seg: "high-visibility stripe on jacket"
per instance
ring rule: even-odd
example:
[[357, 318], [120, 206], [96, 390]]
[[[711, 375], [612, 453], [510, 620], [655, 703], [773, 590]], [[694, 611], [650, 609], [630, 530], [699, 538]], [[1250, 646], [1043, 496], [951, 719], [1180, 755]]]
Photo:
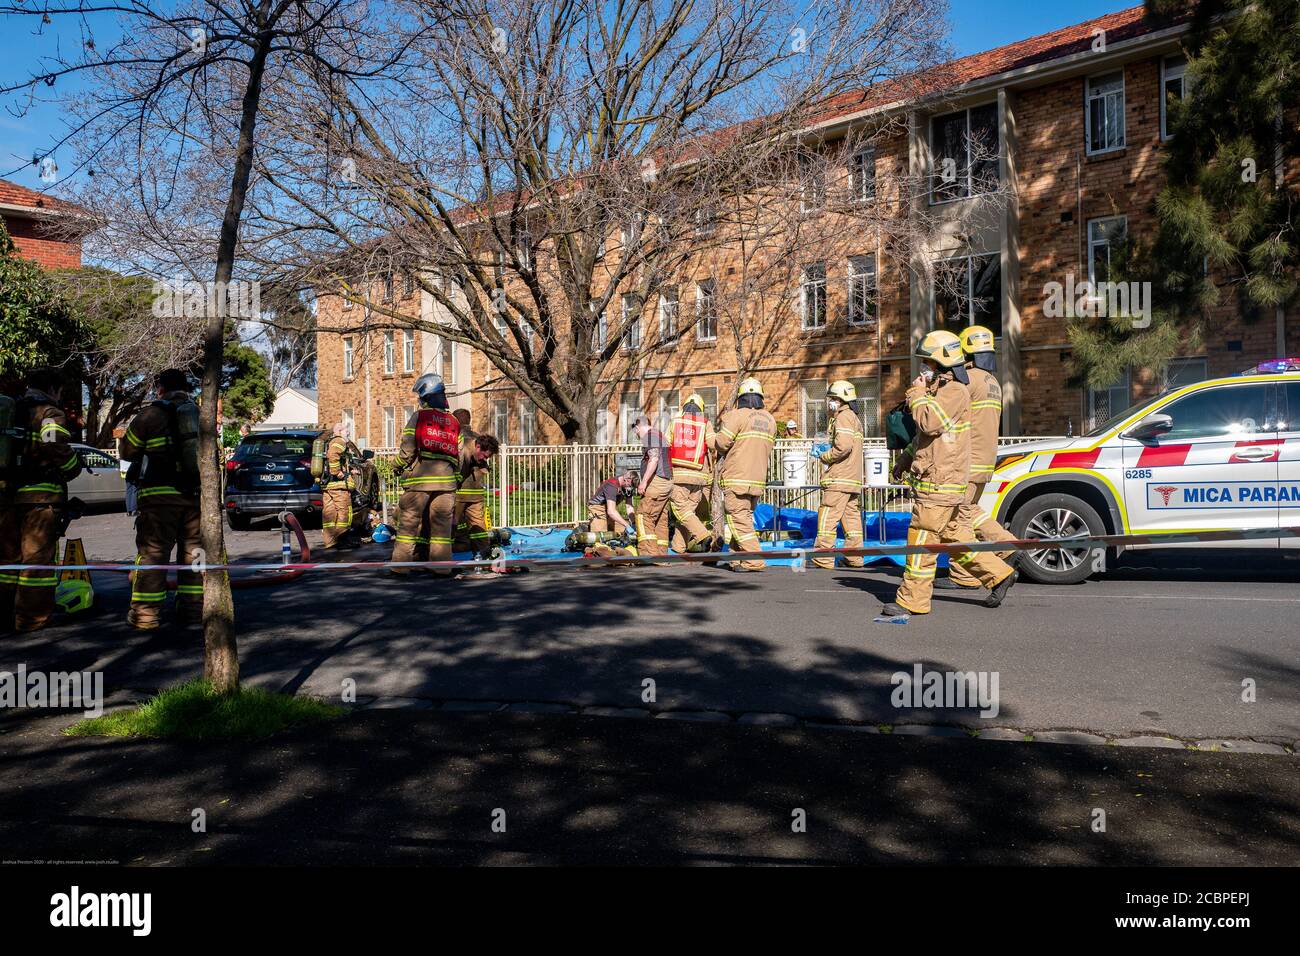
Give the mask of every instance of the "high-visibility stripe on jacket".
[[458, 462], [450, 456], [440, 455], [425, 457], [419, 453], [416, 438], [416, 429], [419, 413], [418, 409], [412, 415], [402, 431], [398, 459], [403, 468], [400, 480], [402, 490], [435, 492], [440, 491], [455, 491], [457, 482], [456, 473]]
[[17, 476], [15, 501], [19, 503], [57, 503], [66, 497], [66, 483], [79, 474], [82, 469], [79, 457], [68, 441], [71, 436], [66, 426], [66, 416], [62, 409], [41, 393], [28, 390], [27, 420], [24, 424], [30, 437], [23, 453], [23, 464]]
[[686, 486], [704, 486], [712, 483], [713, 451], [716, 440], [716, 434], [712, 422], [703, 415], [683, 415], [673, 420], [672, 431], [675, 440], [678, 430], [678, 423], [689, 421], [702, 423], [704, 448], [701, 460], [695, 463], [684, 457], [671, 457], [674, 484]]
[[820, 459], [824, 467], [820, 483], [823, 489], [857, 493], [862, 489], [864, 465], [863, 458], [863, 433], [860, 419], [850, 406], [841, 406], [830, 423], [828, 432], [831, 448], [822, 454]]
[[456, 496], [459, 501], [467, 501], [486, 500], [486, 483], [490, 466], [479, 464], [475, 456], [476, 434], [463, 426], [459, 432], [460, 454], [457, 475], [459, 479]]
[[936, 503], [959, 504], [964, 497], [969, 478], [971, 446], [970, 393], [966, 385], [956, 381], [949, 372], [939, 374], [929, 385], [914, 385], [907, 390], [906, 397], [917, 426], [916, 438], [909, 451], [912, 460], [907, 478], [917, 493], [935, 496]]
[[723, 458], [720, 475], [722, 486], [739, 494], [761, 494], [766, 483], [769, 462], [776, 435], [776, 422], [772, 415], [764, 409], [733, 408], [723, 415], [714, 439], [714, 450]]
[[[119, 456], [125, 461], [134, 462], [144, 459], [144, 470], [138, 488], [139, 507], [151, 507], [155, 504], [193, 503], [196, 496], [185, 494], [178, 485], [181, 474], [178, 448], [174, 447], [172, 432], [172, 410], [164, 404], [154, 403], [141, 410], [130, 423], [118, 446]], [[173, 392], [162, 400], [172, 405], [190, 400], [186, 392]]]
[[331, 490], [338, 489], [351, 490], [353, 486], [351, 471], [348, 460], [347, 449], [347, 439], [339, 435], [335, 435], [330, 438], [326, 448], [326, 470], [330, 479], [322, 485], [323, 490]]
[[972, 435], [971, 444], [971, 465], [970, 476], [972, 481], [987, 481], [993, 473], [997, 455], [997, 442], [1000, 429], [1002, 409], [1002, 391], [996, 376], [985, 370], [973, 367], [968, 369], [970, 381]]

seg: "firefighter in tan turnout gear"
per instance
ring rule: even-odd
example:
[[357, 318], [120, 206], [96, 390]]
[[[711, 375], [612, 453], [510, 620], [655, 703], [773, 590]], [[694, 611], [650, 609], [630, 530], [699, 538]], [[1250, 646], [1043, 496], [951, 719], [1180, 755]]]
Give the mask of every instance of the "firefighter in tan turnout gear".
[[[827, 391], [830, 448], [818, 457], [823, 467], [821, 482], [821, 505], [818, 510], [817, 534], [814, 545], [815, 549], [827, 549], [835, 546], [837, 526], [843, 524], [846, 548], [862, 547], [863, 531], [860, 498], [864, 474], [862, 423], [852, 404], [857, 399], [855, 387], [848, 381], [840, 380], [831, 384]], [[813, 560], [814, 566], [826, 569], [834, 568], [835, 557], [818, 557]], [[845, 563], [852, 567], [864, 567], [864, 558], [845, 556]]]
[[[54, 370], [39, 370], [28, 375], [26, 393], [17, 400], [2, 398], [7, 423], [0, 423], [0, 485], [0, 564], [54, 565], [58, 540], [66, 520], [67, 482], [81, 473], [80, 459], [70, 445], [65, 414], [61, 406], [62, 376]], [[54, 614], [58, 573], [53, 571], [23, 570], [18, 572], [0, 571], [0, 630], [32, 631], [43, 627]]]
[[461, 449], [457, 474], [458, 482], [455, 495], [454, 536], [457, 543], [456, 550], [471, 550], [477, 559], [486, 559], [491, 551], [491, 533], [487, 522], [486, 509], [487, 479], [491, 460], [499, 451], [499, 443], [493, 435], [477, 435], [468, 429], [468, 413], [458, 409], [456, 416], [462, 427], [460, 434]]
[[[761, 498], [765, 486], [769, 461], [775, 440], [776, 421], [763, 407], [763, 390], [758, 380], [751, 377], [743, 380], [738, 389], [737, 407], [722, 415], [715, 439], [715, 450], [722, 459], [720, 474], [729, 540], [733, 549], [758, 553], [761, 549], [754, 527], [754, 510]], [[731, 571], [765, 571], [765, 562], [749, 560], [729, 563]]]
[[[997, 376], [994, 333], [983, 326], [973, 325], [963, 330], [959, 337], [966, 360], [966, 368], [970, 383], [972, 427], [970, 481], [965, 499], [958, 516], [960, 527], [974, 530], [974, 538], [983, 541], [1014, 540], [1013, 536], [994, 519], [980, 508], [978, 503], [995, 468], [1002, 409], [1002, 392]], [[960, 561], [952, 561], [950, 566], [948, 579], [935, 581], [938, 588], [979, 588], [979, 582]], [[1006, 561], [1015, 552], [999, 552], [998, 556]]]
[[[446, 561], [451, 559], [454, 522], [456, 479], [460, 453], [459, 422], [449, 411], [444, 384], [439, 375], [428, 373], [418, 379], [413, 389], [422, 406], [411, 416], [402, 433], [398, 458], [402, 494], [399, 501], [399, 521], [392, 558], [395, 563], [424, 560], [422, 552], [427, 548], [427, 560]], [[410, 568], [389, 568], [391, 574], [406, 575]], [[434, 576], [447, 577], [454, 573], [448, 569], [437, 569]]]
[[[922, 361], [922, 372], [907, 389], [906, 398], [917, 428], [915, 441], [899, 455], [894, 470], [896, 477], [903, 473], [915, 492], [908, 534], [908, 544], [914, 546], [937, 542], [971, 541], [971, 529], [962, 527], [957, 517], [969, 484], [971, 452], [971, 422], [970, 393], [960, 340], [950, 332], [937, 330], [925, 335], [915, 353]], [[893, 602], [884, 606], [881, 615], [890, 617], [929, 613], [937, 554], [908, 554], [902, 582]], [[984, 603], [991, 608], [999, 605], [1017, 578], [1014, 569], [990, 552], [974, 552], [956, 556], [991, 593]]]
[[325, 450], [324, 473], [320, 476], [323, 501], [322, 528], [323, 547], [327, 550], [350, 543], [351, 537], [349, 533], [353, 523], [352, 504], [353, 479], [345, 425], [340, 422], [335, 424]]
[[642, 446], [642, 459], [637, 492], [640, 500], [635, 513], [638, 552], [642, 555], [665, 555], [669, 552], [668, 511], [673, 488], [674, 472], [670, 459], [670, 446], [662, 433], [652, 425], [648, 417], [640, 415], [634, 428]]
[[[701, 519], [698, 513], [707, 489], [712, 486], [712, 461], [716, 435], [712, 424], [704, 414], [704, 399], [697, 393], [691, 393], [685, 402], [680, 413], [672, 422], [669, 454], [673, 472], [673, 484], [670, 502], [671, 511], [680, 527], [674, 547], [688, 552], [712, 549], [713, 532]], [[684, 541], [676, 541], [684, 528]]]
[[[132, 464], [127, 479], [138, 486], [138, 513], [136, 519], [137, 564], [162, 564], [173, 563], [191, 565], [201, 559], [198, 463], [198, 408], [190, 398], [188, 376], [182, 370], [167, 369], [156, 376], [157, 399], [136, 416], [119, 442], [119, 456]], [[132, 595], [126, 622], [135, 628], [145, 630], [159, 628], [167, 593], [167, 572], [162, 570], [138, 570], [132, 573]], [[174, 621], [182, 626], [198, 623], [202, 619], [203, 590], [201, 573], [187, 569], [177, 573]]]

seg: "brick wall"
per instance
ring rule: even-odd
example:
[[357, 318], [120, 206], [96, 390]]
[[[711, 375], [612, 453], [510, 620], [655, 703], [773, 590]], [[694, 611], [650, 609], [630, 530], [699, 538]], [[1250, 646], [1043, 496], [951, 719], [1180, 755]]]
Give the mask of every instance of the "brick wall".
[[5, 225], [14, 241], [18, 254], [22, 257], [35, 262], [46, 269], [76, 268], [81, 265], [81, 243], [53, 237], [39, 220], [20, 218], [9, 215], [4, 218]]

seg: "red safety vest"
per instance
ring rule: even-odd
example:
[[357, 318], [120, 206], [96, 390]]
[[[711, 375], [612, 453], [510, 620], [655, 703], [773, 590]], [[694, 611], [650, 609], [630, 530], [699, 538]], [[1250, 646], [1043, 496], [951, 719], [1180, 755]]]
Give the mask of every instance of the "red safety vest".
[[441, 457], [448, 457], [454, 462], [458, 460], [460, 423], [451, 413], [436, 409], [421, 409], [418, 413], [415, 431], [417, 450], [420, 457], [426, 459]]
[[669, 453], [671, 464], [674, 468], [699, 469], [702, 464], [706, 449], [705, 443], [707, 419], [700, 415], [688, 414], [673, 420], [672, 437]]

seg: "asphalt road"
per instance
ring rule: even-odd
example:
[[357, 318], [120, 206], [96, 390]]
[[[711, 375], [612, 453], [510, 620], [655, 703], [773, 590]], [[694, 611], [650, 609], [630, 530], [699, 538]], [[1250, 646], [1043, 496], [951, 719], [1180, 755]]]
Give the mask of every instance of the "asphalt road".
[[[1139, 553], [1106, 579], [1068, 588], [1020, 584], [1000, 610], [984, 609], [972, 595], [939, 593], [933, 614], [902, 626], [871, 623], [872, 616], [897, 585], [896, 572], [771, 569], [760, 576], [686, 567], [545, 571], [466, 582], [394, 579], [382, 572], [321, 572], [280, 587], [243, 590], [236, 596], [243, 676], [250, 683], [335, 697], [349, 679], [360, 696], [559, 702], [645, 708], [646, 681], [654, 681], [654, 708], [782, 713], [817, 719], [1016, 728], [1022, 730], [1075, 729], [1115, 735], [1149, 733], [1188, 738], [1247, 738], [1293, 745], [1300, 737], [1300, 563], [1277, 552], [1246, 557], [1226, 552], [1171, 552], [1162, 559]], [[30, 669], [103, 668], [109, 691], [147, 690], [195, 675], [201, 670], [201, 638], [195, 633], [134, 633], [123, 624], [128, 592], [124, 576], [100, 574], [97, 617], [63, 622], [39, 634], [5, 637], [5, 665], [25, 661]], [[999, 713], [987, 719], [968, 707], [895, 708], [891, 675], [920, 664], [927, 670], [997, 673]], [[92, 559], [126, 559], [133, 555], [129, 518], [98, 514], [77, 525]], [[233, 558], [278, 554], [279, 533], [256, 530], [229, 538]], [[1253, 681], [1256, 701], [1243, 702], [1243, 681]], [[381, 559], [388, 549], [375, 546], [357, 554]]]

